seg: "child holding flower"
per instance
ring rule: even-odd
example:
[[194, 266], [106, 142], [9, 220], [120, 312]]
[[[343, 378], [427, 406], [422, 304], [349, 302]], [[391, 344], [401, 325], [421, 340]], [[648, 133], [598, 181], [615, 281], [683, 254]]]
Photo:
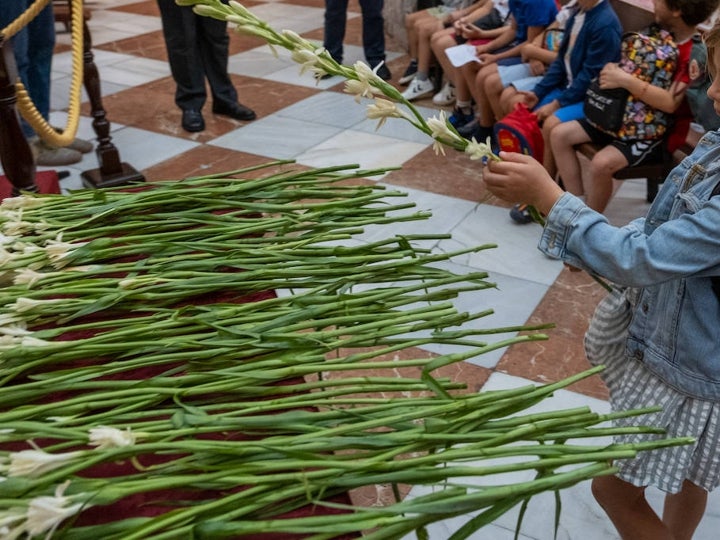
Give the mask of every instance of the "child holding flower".
[[[720, 191], [720, 132], [708, 132], [697, 145], [695, 151], [669, 174], [647, 215], [621, 228], [611, 226], [603, 215], [587, 207], [577, 196], [563, 192], [539, 162], [525, 155], [501, 153], [502, 161], [490, 161], [482, 174], [488, 189], [495, 195], [511, 202], [526, 201], [548, 216], [538, 248], [550, 256], [598, 274], [633, 291], [623, 299], [628, 321], [620, 336], [607, 335], [608, 340], [621, 341], [620, 352], [601, 359], [606, 366], [604, 377], [610, 392], [611, 404], [615, 410], [660, 406], [663, 410], [646, 414], [645, 423], [664, 429], [668, 436], [689, 436], [695, 438], [694, 444], [641, 453], [634, 459], [617, 461], [618, 475], [595, 478], [592, 492], [624, 539], [690, 539], [705, 511], [707, 493], [720, 484], [720, 342], [717, 338], [720, 310], [720, 196], [713, 196]], [[716, 25], [706, 36], [710, 71], [715, 79], [707, 94], [720, 112], [720, 25]], [[667, 493], [662, 518], [646, 502], [645, 488], [652, 484]], [[627, 435], [619, 438], [622, 442], [647, 440], [650, 436]]]

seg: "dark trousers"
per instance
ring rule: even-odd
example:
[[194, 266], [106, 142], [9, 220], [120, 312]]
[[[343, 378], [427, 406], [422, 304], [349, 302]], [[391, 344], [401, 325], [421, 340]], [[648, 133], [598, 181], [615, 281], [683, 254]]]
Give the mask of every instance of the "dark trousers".
[[[373, 67], [385, 60], [384, 21], [382, 13], [384, 0], [359, 0], [362, 13], [363, 45], [365, 57], [368, 63]], [[343, 41], [345, 36], [348, 0], [326, 0], [324, 35], [324, 46], [335, 60], [341, 63], [343, 59]]]
[[[26, 88], [30, 97], [41, 115], [45, 120], [49, 120], [51, 80], [51, 68], [55, 39], [55, 25], [52, 4], [48, 4], [41, 12], [11, 39], [18, 75]], [[0, 29], [11, 23], [25, 11], [34, 1], [30, 0], [0, 0]], [[35, 135], [34, 131], [25, 121], [21, 120], [22, 129], [26, 137], [30, 138]]]
[[214, 104], [230, 105], [236, 103], [238, 98], [236, 90], [227, 72], [229, 39], [226, 22], [194, 14], [191, 7], [182, 7], [177, 5], [174, 0], [158, 0], [171, 72], [176, 84], [175, 103], [182, 109], [202, 109], [207, 97], [205, 79], [209, 82]]

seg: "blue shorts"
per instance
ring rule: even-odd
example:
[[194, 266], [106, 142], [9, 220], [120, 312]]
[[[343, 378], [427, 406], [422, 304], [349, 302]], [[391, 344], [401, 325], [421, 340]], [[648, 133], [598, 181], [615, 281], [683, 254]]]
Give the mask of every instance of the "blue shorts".
[[542, 76], [531, 76], [520, 79], [512, 81], [511, 85], [517, 90], [523, 92], [531, 92], [538, 83], [542, 80]]
[[[554, 114], [561, 122], [565, 122], [584, 118], [583, 106], [583, 102], [577, 102], [558, 109]], [[552, 91], [536, 105], [535, 109], [536, 109], [556, 99], [562, 94], [563, 90], [557, 89]]]
[[517, 80], [526, 78], [532, 76], [530, 69], [529, 64], [525, 63], [521, 63], [510, 66], [504, 65], [498, 65], [498, 74], [504, 87], [508, 86], [512, 83]]

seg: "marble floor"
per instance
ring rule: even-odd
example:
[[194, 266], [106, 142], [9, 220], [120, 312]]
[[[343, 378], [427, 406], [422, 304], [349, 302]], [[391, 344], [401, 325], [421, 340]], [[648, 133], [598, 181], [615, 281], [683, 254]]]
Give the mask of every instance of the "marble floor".
[[[379, 130], [365, 116], [365, 108], [343, 92], [339, 77], [318, 82], [309, 74], [302, 75], [285, 50], [274, 53], [258, 39], [232, 34], [230, 70], [242, 102], [259, 113], [256, 122], [244, 123], [213, 115], [208, 104], [204, 109], [207, 130], [192, 135], [180, 128], [180, 112], [173, 103], [174, 84], [170, 75], [156, 2], [152, 0], [89, 0], [85, 4], [89, 9], [94, 58], [100, 74], [103, 106], [111, 123], [111, 135], [122, 159], [140, 171], [150, 180], [188, 177], [196, 174], [230, 170], [275, 159], [292, 159], [301, 165], [312, 167], [353, 163], [365, 168], [401, 167], [372, 180], [406, 191], [419, 210], [431, 210], [433, 218], [407, 226], [415, 232], [452, 233], [452, 240], [439, 242], [433, 249], [444, 250], [490, 243], [498, 246], [454, 261], [457, 271], [486, 270], [498, 288], [460, 297], [457, 307], [477, 311], [479, 306], [493, 307], [495, 313], [474, 324], [496, 327], [541, 322], [556, 322], [548, 341], [519, 345], [491, 352], [458, 366], [453, 376], [466, 383], [471, 390], [493, 389], [558, 380], [589, 367], [582, 351], [582, 336], [595, 305], [603, 295], [603, 290], [585, 274], [568, 272], [563, 265], [540, 254], [535, 247], [541, 230], [535, 225], [518, 226], [509, 219], [507, 206], [484, 191], [477, 163], [454, 151], [437, 157], [431, 147], [431, 140], [401, 120], [389, 121]], [[610, 540], [618, 537], [592, 498], [587, 482], [562, 492], [563, 507], [557, 539]], [[322, 39], [323, 0], [247, 0], [244, 4], [274, 27], [291, 29], [309, 39]], [[70, 35], [58, 27], [58, 44], [53, 66], [52, 123], [64, 126], [71, 75]], [[599, 412], [608, 411], [606, 389], [596, 376], [558, 393], [542, 407], [563, 408], [586, 405]], [[611, 221], [619, 225], [646, 212], [645, 181], [641, 179], [624, 181], [606, 212]], [[551, 497], [539, 497], [532, 501], [519, 538], [545, 540], [553, 539], [554, 502]], [[349, 64], [362, 58], [360, 17], [357, 0], [351, 0], [344, 61]], [[720, 522], [720, 496], [715, 492], [695, 538], [701, 540], [715, 539]], [[512, 539], [516, 514], [511, 512], [472, 537], [476, 539]], [[78, 164], [65, 169], [71, 174], [61, 182], [64, 191], [81, 188], [80, 172], [98, 167], [96, 155], [90, 153]], [[388, 64], [397, 81], [409, 57], [390, 35], [387, 42]], [[89, 103], [84, 95], [79, 135], [94, 140]], [[458, 525], [444, 522], [429, 530], [431, 539], [446, 539]], [[416, 102], [426, 117], [437, 113], [430, 98]], [[661, 494], [651, 491], [652, 504], [659, 509]], [[377, 231], [367, 230], [364, 239], [370, 239]]]

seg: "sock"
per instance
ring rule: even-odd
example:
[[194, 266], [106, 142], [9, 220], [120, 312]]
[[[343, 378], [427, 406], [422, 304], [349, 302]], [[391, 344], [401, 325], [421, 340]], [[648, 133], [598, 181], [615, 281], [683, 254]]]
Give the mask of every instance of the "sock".
[[456, 107], [464, 114], [470, 114], [472, 111], [472, 103], [470, 100], [466, 101], [462, 101], [458, 100], [456, 102]]
[[424, 81], [428, 80], [429, 77], [427, 72], [417, 71], [415, 78], [420, 81]]

